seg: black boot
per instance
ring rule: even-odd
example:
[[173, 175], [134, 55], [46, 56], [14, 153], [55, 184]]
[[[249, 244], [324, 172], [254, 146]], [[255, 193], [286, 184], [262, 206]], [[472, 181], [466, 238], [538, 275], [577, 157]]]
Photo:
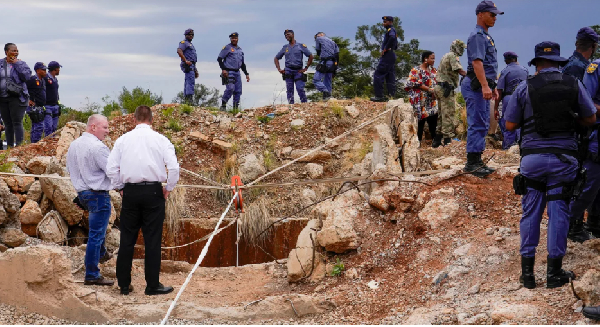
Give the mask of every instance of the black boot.
[[569, 226], [568, 237], [571, 241], [575, 242], [582, 243], [592, 238], [588, 232], [584, 228], [583, 217], [576, 217], [571, 220]]
[[551, 258], [547, 257], [547, 288], [555, 288], [560, 287], [566, 284], [575, 279], [575, 274], [571, 271], [566, 271], [562, 269], [562, 263], [563, 257], [555, 258]]
[[483, 161], [481, 158], [482, 153], [479, 153], [478, 160], [478, 165], [483, 166], [483, 168], [491, 173], [495, 172], [495, 169], [487, 166]]
[[227, 107], [227, 102], [222, 101], [222, 103], [219, 109], [221, 111], [226, 111]]
[[467, 153], [467, 162], [463, 170], [465, 172], [470, 172], [475, 176], [482, 178], [492, 173], [492, 172], [486, 169], [479, 163], [481, 160], [481, 153]]
[[590, 215], [588, 212], [587, 222], [586, 220], [585, 226], [586, 230], [596, 238], [600, 238], [600, 216], [594, 215]]
[[331, 97], [331, 94], [328, 92], [323, 92], [323, 96], [322, 98], [324, 102], [328, 101]]
[[596, 320], [600, 320], [600, 306], [595, 306], [597, 307], [584, 307], [582, 311], [583, 315], [587, 318]]
[[233, 105], [233, 110], [234, 112], [238, 112], [239, 110], [239, 103], [234, 102]]
[[448, 137], [446, 138], [444, 138], [443, 141], [443, 146], [445, 146], [451, 143], [452, 139]]
[[185, 98], [184, 102], [189, 105], [192, 105], [193, 104], [192, 95], [186, 95]]
[[440, 134], [436, 134], [433, 140], [432, 144], [432, 148], [437, 148], [442, 145], [442, 135]]
[[534, 289], [536, 286], [534, 271], [535, 256], [533, 257], [527, 257], [521, 256], [521, 263], [522, 273], [519, 279], [519, 281], [525, 288], [530, 289]]
[[374, 96], [376, 97], [371, 97], [370, 100], [374, 102], [385, 102], [388, 100], [384, 97], [380, 97]]

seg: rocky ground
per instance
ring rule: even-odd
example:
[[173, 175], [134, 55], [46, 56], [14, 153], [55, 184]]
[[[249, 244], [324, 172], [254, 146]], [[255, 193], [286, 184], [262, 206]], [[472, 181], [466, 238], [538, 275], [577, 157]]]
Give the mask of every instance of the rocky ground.
[[[280, 166], [389, 108], [394, 111], [365, 129], [331, 145], [302, 163], [297, 163], [263, 180], [264, 184], [320, 178], [359, 176], [392, 180], [341, 189], [344, 193], [296, 215], [308, 221], [288, 259], [239, 267], [199, 267], [169, 322], [176, 324], [594, 324], [580, 315], [582, 304], [595, 305], [600, 301], [600, 272], [594, 270], [600, 263], [600, 242], [570, 243], [564, 265], [579, 276], [574, 288], [583, 301], [578, 301], [569, 286], [551, 290], [545, 288], [545, 246], [547, 218], [542, 221], [542, 234], [535, 270], [538, 287], [533, 290], [523, 289], [517, 281], [520, 272], [519, 239], [520, 199], [511, 189], [518, 162], [518, 148], [502, 152], [492, 140], [483, 156], [499, 170], [485, 179], [461, 174], [466, 143], [459, 141], [442, 148], [430, 149], [430, 140], [416, 142], [414, 123], [408, 117], [410, 108], [401, 103], [375, 104], [359, 100], [297, 105], [292, 111], [286, 106], [249, 110], [235, 116], [198, 109], [185, 113], [173, 105], [156, 106], [154, 128], [168, 136], [176, 146], [181, 167], [228, 185], [231, 175], [240, 174], [246, 182]], [[0, 178], [0, 195], [5, 216], [0, 229], [0, 264], [0, 324], [55, 324], [107, 322], [114, 324], [159, 323], [176, 294], [152, 297], [144, 295], [143, 259], [135, 259], [133, 271], [133, 292], [125, 298], [116, 287], [90, 287], [82, 285], [85, 244], [57, 245], [65, 236], [63, 229], [85, 235], [85, 214], [65, 205], [72, 192], [66, 185], [46, 179]], [[14, 162], [21, 172], [65, 175], [63, 158], [65, 149], [81, 130], [81, 125], [71, 124], [59, 137], [15, 149], [2, 160]], [[277, 188], [245, 192], [247, 204], [264, 200], [271, 216], [280, 218], [339, 190], [341, 183]], [[187, 219], [215, 218], [221, 213], [228, 195], [212, 191], [188, 190], [181, 213]], [[179, 290], [193, 264], [164, 260], [160, 281]], [[109, 144], [134, 126], [131, 115], [112, 119]], [[110, 245], [114, 251], [118, 245], [118, 213], [116, 209]], [[114, 278], [115, 258], [100, 266], [105, 277]], [[182, 184], [203, 184], [198, 178], [182, 173]], [[398, 144], [404, 144], [403, 157], [398, 159]], [[118, 207], [120, 198], [113, 197], [113, 205]], [[271, 121], [265, 114], [276, 113]]]

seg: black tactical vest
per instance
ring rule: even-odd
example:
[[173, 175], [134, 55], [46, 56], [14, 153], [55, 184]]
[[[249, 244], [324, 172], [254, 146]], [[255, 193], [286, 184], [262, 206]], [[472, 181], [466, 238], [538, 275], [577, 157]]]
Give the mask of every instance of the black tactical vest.
[[528, 78], [527, 82], [529, 95], [534, 115], [524, 120], [522, 136], [534, 132], [543, 137], [566, 136], [575, 134], [576, 128], [576, 113], [578, 106], [578, 102], [579, 86], [576, 78], [559, 72], [550, 72], [548, 73], [542, 73]]

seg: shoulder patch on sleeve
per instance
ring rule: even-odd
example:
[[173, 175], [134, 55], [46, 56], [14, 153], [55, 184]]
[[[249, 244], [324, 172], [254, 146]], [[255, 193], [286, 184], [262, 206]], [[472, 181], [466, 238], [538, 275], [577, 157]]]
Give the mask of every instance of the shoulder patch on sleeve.
[[306, 48], [307, 47], [306, 44], [302, 44], [302, 46]]
[[226, 47], [225, 45], [222, 49], [224, 50]]
[[185, 41], [182, 41], [179, 43], [184, 44], [185, 44]]
[[587, 73], [591, 74], [595, 72], [598, 66], [598, 64], [592, 63], [587, 67]]
[[391, 28], [388, 28], [387, 32], [391, 31]]

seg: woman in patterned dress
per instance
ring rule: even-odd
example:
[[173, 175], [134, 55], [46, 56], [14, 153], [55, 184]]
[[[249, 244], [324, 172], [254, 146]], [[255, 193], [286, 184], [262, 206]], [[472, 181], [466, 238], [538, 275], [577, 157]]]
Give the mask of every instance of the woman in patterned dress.
[[436, 76], [437, 72], [434, 66], [435, 60], [435, 54], [431, 51], [423, 51], [421, 58], [422, 63], [412, 69], [407, 80], [405, 90], [409, 92], [410, 100], [415, 112], [415, 114], [418, 119], [418, 138], [421, 142], [425, 123], [427, 122], [432, 139], [435, 139], [438, 115], [438, 111], [437, 102], [434, 93], [434, 87], [436, 84]]

